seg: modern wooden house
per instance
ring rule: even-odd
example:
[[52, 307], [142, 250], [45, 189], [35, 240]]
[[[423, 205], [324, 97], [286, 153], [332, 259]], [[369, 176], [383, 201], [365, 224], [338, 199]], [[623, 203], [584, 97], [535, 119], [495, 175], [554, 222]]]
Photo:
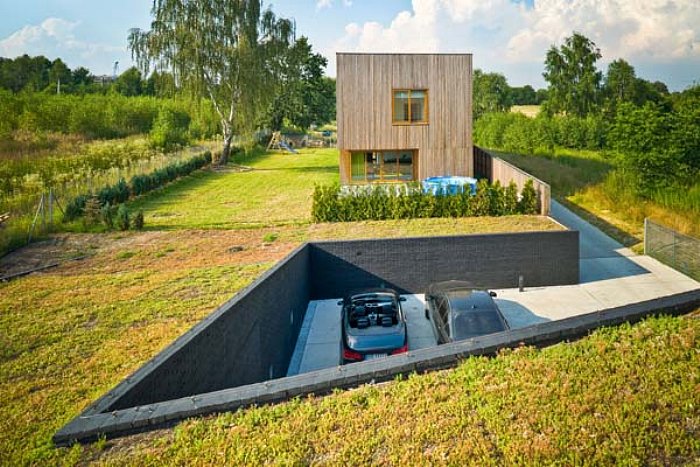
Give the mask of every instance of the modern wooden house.
[[472, 54], [383, 54], [337, 53], [337, 105], [338, 147], [340, 151], [340, 179], [342, 184], [401, 182], [424, 179], [431, 176], [450, 175], [473, 176], [472, 103]]

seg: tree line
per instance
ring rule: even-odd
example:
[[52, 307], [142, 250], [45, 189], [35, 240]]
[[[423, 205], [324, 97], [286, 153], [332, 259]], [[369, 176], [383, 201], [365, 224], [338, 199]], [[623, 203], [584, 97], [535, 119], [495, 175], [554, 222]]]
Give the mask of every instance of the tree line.
[[475, 142], [485, 147], [529, 154], [540, 152], [551, 153], [556, 146], [580, 149], [606, 150], [612, 155], [617, 165], [624, 169], [627, 182], [641, 195], [645, 196], [669, 186], [693, 186], [700, 177], [700, 85], [694, 85], [681, 92], [670, 93], [666, 85], [660, 81], [651, 82], [638, 77], [633, 66], [621, 58], [610, 63], [605, 74], [596, 66], [602, 56], [594, 42], [579, 33], [574, 33], [560, 46], [553, 45], [546, 53], [544, 77], [548, 84], [539, 115], [533, 119], [517, 114], [507, 113], [510, 107], [506, 104], [507, 84], [503, 78], [498, 86], [486, 87], [491, 92], [485, 96], [479, 94], [485, 87], [479, 87], [475, 76], [474, 93], [475, 106], [480, 102], [502, 102], [479, 113], [475, 110]]
[[294, 20], [276, 17], [270, 8], [264, 10], [260, 1], [181, 2], [173, 0], [156, 0], [152, 8], [153, 21], [151, 31], [132, 29], [127, 42], [138, 65], [125, 71], [109, 84], [102, 83], [83, 67], [71, 71], [60, 59], [51, 61], [45, 57], [22, 56], [15, 59], [0, 59], [0, 87], [14, 94], [120, 94], [128, 97], [149, 96], [186, 98], [193, 102], [206, 102], [218, 121], [218, 130], [225, 142], [221, 162], [228, 160], [234, 135], [249, 136], [261, 129], [278, 130], [288, 125], [305, 131], [312, 125], [322, 125], [335, 119], [335, 80], [323, 75], [328, 62], [323, 56], [315, 52], [306, 37], [296, 37]]

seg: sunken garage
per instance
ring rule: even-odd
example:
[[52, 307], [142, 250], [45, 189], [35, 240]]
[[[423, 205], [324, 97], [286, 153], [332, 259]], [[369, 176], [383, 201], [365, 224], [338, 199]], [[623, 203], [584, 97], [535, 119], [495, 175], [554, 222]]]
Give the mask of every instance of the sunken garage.
[[[396, 375], [450, 366], [469, 355], [486, 354], [525, 342], [538, 343], [543, 331], [528, 331], [554, 322], [509, 329], [507, 316], [490, 316], [475, 325], [485, 336], [447, 332], [451, 318], [445, 324], [439, 302], [453, 293], [449, 287], [426, 302], [424, 294], [436, 284], [452, 281], [475, 285], [482, 295], [471, 307], [482, 308], [482, 304], [494, 303], [489, 288], [516, 288], [524, 282], [528, 287], [576, 284], [579, 279], [579, 239], [577, 231], [536, 232], [370, 240], [311, 242], [302, 245], [95, 402], [55, 434], [54, 441], [58, 445], [147, 430], [193, 416], [236, 409], [248, 405], [275, 402], [310, 393], [321, 394], [337, 388], [390, 379]], [[549, 332], [548, 339], [566, 336]]]

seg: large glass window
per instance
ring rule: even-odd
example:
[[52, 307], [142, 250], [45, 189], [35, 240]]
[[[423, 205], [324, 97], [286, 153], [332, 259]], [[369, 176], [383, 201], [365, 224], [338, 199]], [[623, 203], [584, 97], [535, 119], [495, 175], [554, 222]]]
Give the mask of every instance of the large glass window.
[[424, 124], [428, 122], [428, 90], [393, 90], [392, 120], [394, 124]]
[[350, 165], [351, 179], [353, 183], [374, 182], [410, 181], [414, 179], [414, 170], [415, 150], [402, 150], [400, 151], [373, 151], [351, 152]]

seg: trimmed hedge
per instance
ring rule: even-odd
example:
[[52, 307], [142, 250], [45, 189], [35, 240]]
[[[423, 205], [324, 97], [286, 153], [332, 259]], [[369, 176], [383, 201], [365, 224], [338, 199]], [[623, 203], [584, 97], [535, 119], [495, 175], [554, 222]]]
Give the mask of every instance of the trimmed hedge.
[[[128, 184], [123, 178], [114, 185], [110, 185], [103, 188], [96, 194], [101, 206], [110, 205], [114, 206], [125, 202], [132, 196], [138, 196], [158, 188], [181, 177], [188, 175], [194, 171], [212, 162], [212, 156], [210, 150], [193, 157], [186, 161], [174, 163], [148, 174], [133, 176]], [[83, 194], [76, 197], [67, 204], [64, 217], [64, 221], [71, 221], [83, 215], [87, 201], [91, 195]]]
[[518, 214], [538, 214], [539, 204], [532, 180], [527, 182], [519, 196], [515, 182], [504, 188], [497, 182], [491, 185], [485, 180], [479, 180], [475, 196], [467, 191], [457, 194], [439, 194], [424, 193], [418, 184], [394, 186], [382, 185], [370, 185], [342, 189], [338, 184], [328, 185], [316, 185], [313, 193], [312, 218], [314, 222], [348, 222], [353, 221], [445, 217], [494, 216]]

